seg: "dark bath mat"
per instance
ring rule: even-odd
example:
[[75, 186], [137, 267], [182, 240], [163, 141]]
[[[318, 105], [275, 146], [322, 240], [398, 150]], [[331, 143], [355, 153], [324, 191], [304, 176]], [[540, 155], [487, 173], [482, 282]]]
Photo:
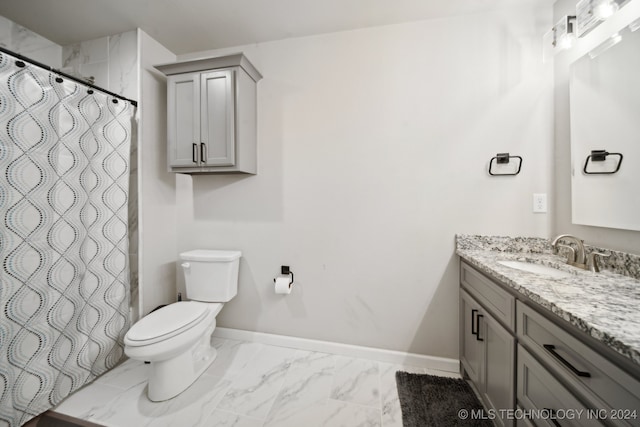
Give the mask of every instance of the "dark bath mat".
[[396, 375], [397, 388], [402, 412], [403, 427], [426, 427], [431, 426], [438, 427], [461, 426], [488, 427], [493, 426], [492, 420], [484, 419], [472, 419], [472, 411], [484, 414], [486, 412], [477, 412], [484, 408], [467, 382], [461, 379], [448, 378], [422, 374], [414, 374], [398, 371]]

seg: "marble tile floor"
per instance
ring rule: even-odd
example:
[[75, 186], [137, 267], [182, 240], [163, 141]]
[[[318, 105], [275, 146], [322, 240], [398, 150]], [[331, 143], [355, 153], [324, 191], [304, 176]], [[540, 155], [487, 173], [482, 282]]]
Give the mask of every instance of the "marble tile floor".
[[212, 338], [219, 355], [210, 367], [190, 388], [175, 398], [168, 401], [155, 403], [146, 398], [146, 380], [148, 365], [138, 361], [128, 360], [69, 397], [53, 410], [57, 412], [110, 427], [150, 426], [157, 427], [237, 426], [242, 427], [266, 426], [282, 427], [343, 426], [347, 427], [368, 426], [401, 427], [402, 423], [394, 372], [401, 370], [417, 373], [457, 377], [457, 374], [329, 354], [219, 338]]

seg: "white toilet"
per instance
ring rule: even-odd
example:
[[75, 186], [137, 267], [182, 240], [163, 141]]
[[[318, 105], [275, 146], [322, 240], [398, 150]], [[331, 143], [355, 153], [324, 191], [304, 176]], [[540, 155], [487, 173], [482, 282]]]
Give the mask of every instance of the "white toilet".
[[237, 294], [239, 261], [242, 252], [236, 251], [206, 250], [195, 250], [179, 254], [185, 279], [187, 297], [190, 301], [178, 302], [168, 305], [149, 314], [133, 325], [124, 338], [125, 354], [133, 359], [151, 362], [148, 386], [148, 396], [151, 401], [161, 401], [173, 398], [185, 390], [203, 373], [216, 357], [216, 350], [211, 346], [210, 339], [216, 325], [216, 316], [223, 307], [223, 303], [229, 301]]

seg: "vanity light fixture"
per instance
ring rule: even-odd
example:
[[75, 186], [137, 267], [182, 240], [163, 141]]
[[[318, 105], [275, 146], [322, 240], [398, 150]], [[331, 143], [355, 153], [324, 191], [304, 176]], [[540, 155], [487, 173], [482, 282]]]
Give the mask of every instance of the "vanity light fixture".
[[598, 23], [607, 19], [617, 12], [620, 6], [617, 0], [581, 0], [576, 5], [576, 14], [577, 18], [576, 23], [577, 29], [576, 33], [578, 37], [581, 37], [597, 26]]
[[564, 50], [568, 49], [572, 47], [575, 40], [574, 24], [577, 16], [564, 16], [553, 28], [554, 37], [553, 42], [553, 46], [558, 50]]
[[572, 47], [575, 40], [575, 16], [565, 16], [557, 22], [552, 29], [543, 36], [543, 61], [546, 62], [552, 56], [564, 50], [570, 49]]

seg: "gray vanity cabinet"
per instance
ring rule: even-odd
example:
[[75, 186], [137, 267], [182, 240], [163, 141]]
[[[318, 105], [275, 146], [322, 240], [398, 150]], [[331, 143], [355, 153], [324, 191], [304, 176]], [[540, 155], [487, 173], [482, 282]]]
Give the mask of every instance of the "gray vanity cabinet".
[[[640, 377], [637, 366], [523, 295], [490, 278], [463, 261], [460, 270], [460, 322], [461, 374], [473, 383], [487, 409], [519, 409], [535, 414], [528, 418], [495, 419], [497, 425], [516, 425], [557, 426], [596, 426], [600, 425], [619, 426], [640, 426]], [[539, 411], [547, 411], [541, 417]]]
[[513, 419], [500, 418], [501, 410], [512, 409], [515, 404], [515, 339], [512, 331], [514, 298], [508, 294], [477, 272], [463, 264], [461, 271], [460, 309], [461, 327], [461, 360], [463, 371], [474, 384], [484, 403], [497, 417], [495, 421], [497, 425], [513, 426]]
[[167, 153], [169, 170], [173, 172], [190, 173], [256, 173], [256, 85], [261, 76], [242, 53], [225, 57], [209, 58], [155, 66], [167, 76]]

